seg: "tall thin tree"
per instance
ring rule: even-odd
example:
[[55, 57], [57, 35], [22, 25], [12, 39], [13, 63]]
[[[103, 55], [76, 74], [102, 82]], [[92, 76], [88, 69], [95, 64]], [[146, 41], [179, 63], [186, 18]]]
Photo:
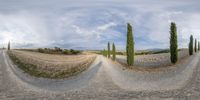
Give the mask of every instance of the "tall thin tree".
[[198, 52], [200, 49], [200, 42], [198, 42]]
[[127, 64], [130, 66], [134, 64], [134, 40], [132, 31], [132, 27], [128, 22], [127, 25], [127, 39], [126, 48], [127, 60]]
[[197, 51], [197, 39], [195, 39], [195, 46], [194, 49], [196, 53]]
[[10, 40], [8, 43], [8, 50], [10, 50]]
[[189, 55], [193, 55], [193, 35], [190, 36], [189, 49]]
[[177, 30], [176, 25], [173, 21], [171, 24], [170, 31], [170, 53], [171, 57], [170, 55], [171, 61], [172, 63], [176, 63], [178, 60], [178, 50], [177, 35]]
[[116, 50], [114, 42], [112, 45], [112, 57], [115, 62], [116, 56]]
[[108, 58], [110, 58], [110, 43], [108, 41], [108, 48], [107, 55], [108, 53]]

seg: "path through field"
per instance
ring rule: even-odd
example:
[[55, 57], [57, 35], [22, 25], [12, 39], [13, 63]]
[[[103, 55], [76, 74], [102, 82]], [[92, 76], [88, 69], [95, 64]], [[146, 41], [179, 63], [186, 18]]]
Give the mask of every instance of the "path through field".
[[24, 73], [20, 70], [14, 65], [12, 63], [8, 57], [5, 51], [1, 50], [0, 53], [0, 100], [62, 100], [66, 100], [70, 99], [77, 100], [97, 100], [114, 100], [118, 99], [123, 100], [199, 100], [200, 98], [200, 54], [197, 54], [191, 57], [186, 61], [184, 65], [180, 65], [180, 67], [172, 69], [167, 71], [161, 72], [155, 72], [151, 73], [143, 72], [135, 72], [127, 70], [122, 69], [119, 64], [113, 62], [102, 56], [98, 56], [90, 68], [77, 76], [72, 77], [68, 79], [56, 80], [37, 78], [32, 77]]

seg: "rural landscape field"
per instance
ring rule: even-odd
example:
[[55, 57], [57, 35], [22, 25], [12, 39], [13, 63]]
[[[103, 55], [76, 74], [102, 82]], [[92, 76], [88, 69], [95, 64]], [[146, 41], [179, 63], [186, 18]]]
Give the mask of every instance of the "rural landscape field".
[[200, 23], [200, 17], [199, 6], [200, 2], [196, 0], [187, 1], [171, 0], [166, 1], [162, 0], [158, 1], [140, 0], [122, 0], [116, 1], [112, 0], [108, 1], [104, 0], [87, 0], [83, 1], [77, 0], [20, 0], [0, 0], [0, 94], [0, 100], [200, 100]]

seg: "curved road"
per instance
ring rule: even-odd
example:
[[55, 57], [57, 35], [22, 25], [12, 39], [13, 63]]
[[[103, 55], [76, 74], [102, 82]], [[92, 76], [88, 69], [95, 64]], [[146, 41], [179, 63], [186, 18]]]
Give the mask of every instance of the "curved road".
[[182, 64], [180, 64], [176, 67], [171, 68], [165, 71], [157, 72], [152, 72], [148, 73], [131, 71], [122, 69], [118, 64], [99, 55], [89, 69], [82, 73], [77, 76], [72, 77], [67, 79], [57, 80], [46, 79], [40, 78], [35, 78], [24, 73], [14, 65], [12, 63], [6, 53], [6, 51], [0, 50], [0, 100], [33, 100], [37, 99], [42, 100], [66, 100], [70, 99], [81, 100], [86, 100], [90, 99], [92, 100], [96, 99], [101, 100], [117, 100], [115, 99], [132, 100], [199, 100], [200, 96], [200, 54], [195, 54], [197, 55], [191, 57]]

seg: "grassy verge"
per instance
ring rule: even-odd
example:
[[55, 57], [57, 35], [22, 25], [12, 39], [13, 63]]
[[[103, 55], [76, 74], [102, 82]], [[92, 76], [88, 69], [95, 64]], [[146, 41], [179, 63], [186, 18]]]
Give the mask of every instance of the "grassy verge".
[[64, 70], [60, 70], [55, 72], [51, 72], [43, 70], [42, 70], [37, 66], [33, 64], [26, 63], [22, 61], [11, 52], [13, 51], [8, 51], [8, 54], [10, 58], [13, 62], [16, 65], [22, 70], [26, 73], [27, 73], [33, 76], [37, 77], [50, 78], [54, 79], [65, 78], [76, 75], [87, 69], [91, 64], [94, 60], [94, 58], [91, 60], [87, 62], [82, 65], [76, 66], [78, 67], [73, 67], [66, 70], [66, 69]]

